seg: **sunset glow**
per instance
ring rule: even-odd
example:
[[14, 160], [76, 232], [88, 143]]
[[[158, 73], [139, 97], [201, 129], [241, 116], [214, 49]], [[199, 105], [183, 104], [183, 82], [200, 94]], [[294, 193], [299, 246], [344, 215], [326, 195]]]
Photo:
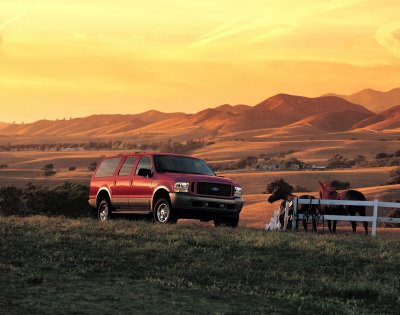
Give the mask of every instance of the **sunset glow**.
[[387, 90], [400, 86], [400, 3], [396, 0], [333, 0], [269, 1], [265, 0], [235, 1], [230, 0], [212, 1], [152, 0], [146, 1], [116, 0], [112, 1], [52, 0], [15, 0], [0, 2], [0, 121], [11, 122], [32, 121], [43, 118], [52, 119], [111, 113], [136, 113], [152, 109], [168, 112], [177, 111], [193, 112], [225, 103], [251, 105], [279, 92], [311, 96], [316, 96], [330, 92], [349, 94], [365, 88]]

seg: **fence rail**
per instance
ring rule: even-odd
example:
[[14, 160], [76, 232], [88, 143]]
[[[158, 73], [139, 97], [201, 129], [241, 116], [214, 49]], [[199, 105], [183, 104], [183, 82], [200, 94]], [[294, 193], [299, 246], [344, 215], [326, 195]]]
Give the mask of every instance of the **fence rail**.
[[[375, 237], [376, 233], [377, 223], [400, 223], [400, 218], [378, 217], [378, 212], [379, 208], [400, 208], [400, 203], [386, 202], [381, 202], [376, 199], [373, 201], [362, 201], [340, 200], [311, 199], [310, 199], [302, 199], [294, 198], [293, 203], [293, 218], [303, 219], [305, 216], [301, 214], [297, 214], [297, 205], [321, 205], [362, 206], [373, 207], [373, 216], [356, 216], [334, 215], [323, 215], [323, 220], [347, 221], [370, 222], [372, 223], [372, 236]], [[286, 229], [289, 215], [289, 202], [286, 203], [285, 212], [284, 229]], [[277, 225], [277, 211], [275, 211], [273, 220]], [[292, 229], [294, 230], [296, 227], [296, 220], [292, 220]]]

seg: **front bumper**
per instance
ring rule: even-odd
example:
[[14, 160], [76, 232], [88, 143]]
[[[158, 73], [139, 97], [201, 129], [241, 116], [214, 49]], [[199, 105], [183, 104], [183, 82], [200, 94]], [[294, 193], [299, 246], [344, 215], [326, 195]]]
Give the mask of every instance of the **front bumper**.
[[170, 193], [171, 206], [178, 215], [183, 218], [191, 218], [208, 219], [221, 216], [228, 217], [234, 217], [240, 214], [243, 207], [244, 201], [242, 198], [228, 199], [195, 196], [185, 193]]

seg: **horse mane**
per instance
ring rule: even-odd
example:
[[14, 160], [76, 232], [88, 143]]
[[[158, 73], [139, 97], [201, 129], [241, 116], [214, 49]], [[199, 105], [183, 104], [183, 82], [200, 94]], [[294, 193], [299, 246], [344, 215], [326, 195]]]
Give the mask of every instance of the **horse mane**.
[[322, 186], [324, 187], [327, 192], [332, 193], [337, 191], [326, 181], [324, 181]]

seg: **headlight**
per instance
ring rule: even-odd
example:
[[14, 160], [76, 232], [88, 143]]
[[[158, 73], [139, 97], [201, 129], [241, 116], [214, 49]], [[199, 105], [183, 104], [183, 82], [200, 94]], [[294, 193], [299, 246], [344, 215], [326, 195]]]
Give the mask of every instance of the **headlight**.
[[189, 188], [190, 184], [187, 182], [176, 182], [174, 185], [174, 192], [189, 192]]
[[235, 197], [241, 197], [242, 195], [242, 188], [238, 187], [235, 187], [234, 194]]

